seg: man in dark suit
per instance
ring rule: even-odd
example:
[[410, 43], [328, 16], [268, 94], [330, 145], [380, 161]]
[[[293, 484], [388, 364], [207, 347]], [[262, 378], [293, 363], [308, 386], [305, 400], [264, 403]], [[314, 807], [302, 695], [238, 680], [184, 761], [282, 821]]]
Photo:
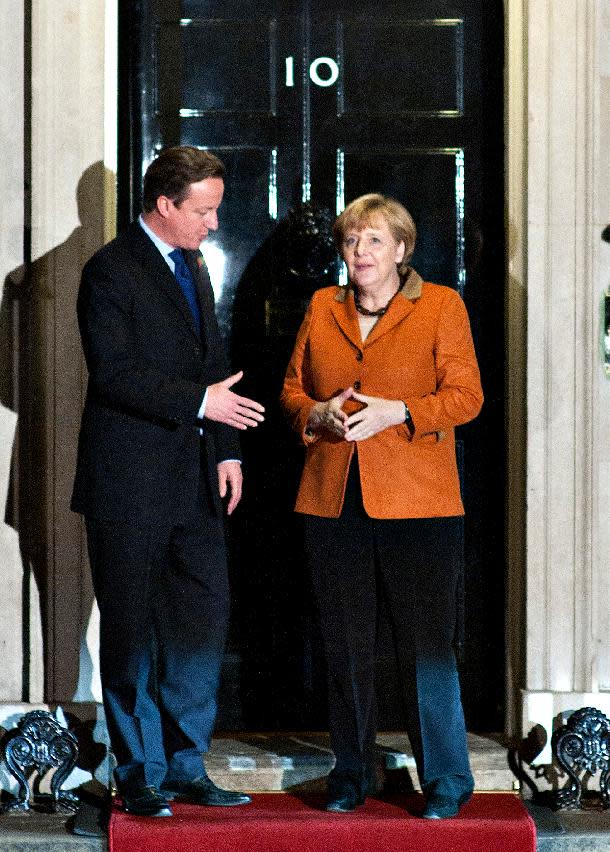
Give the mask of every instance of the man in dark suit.
[[198, 246], [216, 228], [224, 189], [224, 166], [214, 155], [189, 146], [167, 149], [149, 166], [144, 179], [143, 214], [123, 233], [95, 254], [84, 268], [78, 299], [78, 318], [89, 378], [80, 434], [72, 508], [85, 516], [93, 581], [101, 616], [100, 657], [106, 719], [117, 764], [114, 775], [127, 812], [139, 815], [171, 816], [170, 800], [178, 796], [203, 805], [240, 805], [251, 800], [244, 794], [221, 790], [207, 776], [200, 755], [208, 750], [216, 712], [216, 698], [228, 618], [229, 596], [223, 529], [223, 500], [230, 515], [241, 498], [242, 478], [237, 432], [263, 421], [263, 407], [231, 390], [242, 374], [230, 375], [215, 315], [212, 286]]

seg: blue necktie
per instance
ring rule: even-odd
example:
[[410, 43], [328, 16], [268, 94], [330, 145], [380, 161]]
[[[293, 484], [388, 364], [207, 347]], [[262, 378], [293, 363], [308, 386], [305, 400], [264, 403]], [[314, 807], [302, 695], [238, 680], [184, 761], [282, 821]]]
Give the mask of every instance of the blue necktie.
[[169, 253], [169, 257], [174, 261], [175, 267], [174, 272], [176, 279], [180, 286], [188, 303], [192, 313], [198, 333], [201, 334], [201, 321], [200, 310], [194, 281], [181, 249], [177, 248]]

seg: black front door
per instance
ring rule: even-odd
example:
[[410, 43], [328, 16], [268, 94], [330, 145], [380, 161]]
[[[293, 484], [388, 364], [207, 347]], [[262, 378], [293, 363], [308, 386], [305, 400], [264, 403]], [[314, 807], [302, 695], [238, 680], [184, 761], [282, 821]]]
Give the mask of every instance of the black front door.
[[[324, 0], [141, 0], [126, 5], [121, 22], [121, 148], [119, 185], [123, 223], [139, 211], [141, 174], [155, 153], [167, 145], [188, 144], [211, 148], [229, 169], [219, 231], [203, 245], [217, 299], [218, 313], [236, 368], [246, 370], [242, 389], [267, 404], [266, 426], [244, 436], [245, 496], [230, 530], [234, 609], [219, 722], [229, 728], [303, 729], [325, 726], [319, 643], [303, 562], [299, 523], [291, 512], [302, 457], [278, 410], [277, 397], [298, 324], [312, 288], [333, 282], [345, 274], [322, 243], [308, 243], [293, 215], [306, 210], [321, 233], [353, 197], [376, 190], [399, 198], [414, 216], [419, 232], [413, 265], [426, 279], [455, 286], [467, 302], [482, 370], [486, 402], [480, 418], [458, 431], [458, 451], [467, 516], [464, 526], [465, 602], [465, 650], [461, 676], [469, 728], [495, 731], [502, 727], [504, 678], [503, 291], [502, 71], [503, 11], [500, 0], [376, 2]], [[387, 729], [404, 727], [392, 691], [392, 661], [381, 631], [380, 724]]]

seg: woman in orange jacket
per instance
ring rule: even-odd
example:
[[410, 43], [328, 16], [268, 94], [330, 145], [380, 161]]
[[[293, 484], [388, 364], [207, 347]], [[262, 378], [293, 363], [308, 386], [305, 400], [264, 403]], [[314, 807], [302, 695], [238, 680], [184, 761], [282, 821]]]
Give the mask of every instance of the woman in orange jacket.
[[455, 659], [452, 647], [456, 615], [456, 590], [460, 569], [460, 518], [463, 514], [455, 454], [454, 427], [476, 417], [484, 399], [468, 319], [462, 300], [453, 289], [423, 281], [409, 265], [417, 235], [411, 215], [397, 201], [374, 193], [354, 200], [339, 217], [334, 226], [335, 242], [347, 266], [350, 286], [325, 288], [315, 293], [296, 339], [281, 396], [284, 409], [306, 446], [306, 458], [295, 509], [304, 514], [307, 554], [322, 627], [328, 674], [329, 726], [336, 763], [330, 775], [327, 810], [340, 813], [354, 810], [374, 788], [373, 752], [376, 733], [374, 674], [377, 616], [381, 601], [386, 606], [390, 621], [410, 739], [426, 801], [425, 818], [453, 817], [473, 790]]

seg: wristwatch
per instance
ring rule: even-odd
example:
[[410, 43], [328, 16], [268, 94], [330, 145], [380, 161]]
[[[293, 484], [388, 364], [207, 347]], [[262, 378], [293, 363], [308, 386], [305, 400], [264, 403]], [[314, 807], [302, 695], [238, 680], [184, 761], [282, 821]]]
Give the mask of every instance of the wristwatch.
[[415, 430], [415, 426], [410, 412], [408, 406], [403, 401], [405, 415], [404, 422], [411, 436], [413, 435]]

